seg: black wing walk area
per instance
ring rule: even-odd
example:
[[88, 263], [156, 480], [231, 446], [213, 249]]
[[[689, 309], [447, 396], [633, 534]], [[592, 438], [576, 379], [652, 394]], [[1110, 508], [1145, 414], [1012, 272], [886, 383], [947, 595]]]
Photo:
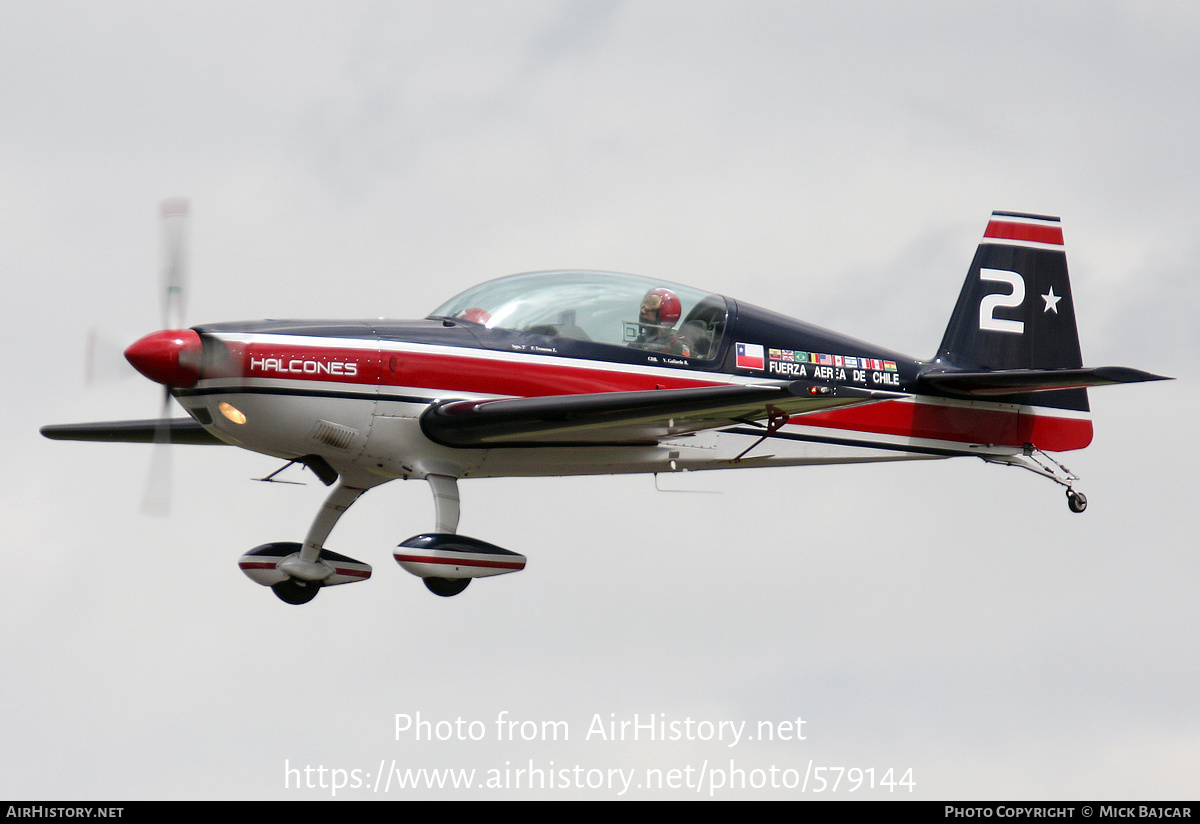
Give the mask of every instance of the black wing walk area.
[[160, 438], [165, 442], [181, 444], [227, 445], [206, 431], [198, 422], [189, 418], [178, 418], [161, 421], [155, 419], [56, 425], [43, 426], [39, 431], [47, 438], [58, 440], [133, 443], [156, 443]]
[[666, 438], [729, 425], [764, 420], [782, 413], [793, 415], [896, 398], [904, 395], [839, 386], [833, 387], [798, 381], [781, 385], [742, 385], [490, 400], [451, 400], [435, 403], [422, 414], [420, 422], [425, 435], [444, 446], [470, 448], [531, 446], [650, 445]]
[[920, 375], [919, 382], [951, 394], [973, 396], [998, 396], [1043, 391], [1049, 391], [1171, 379], [1139, 370], [1125, 367], [1098, 367], [1070, 369], [1021, 369], [978, 372], [928, 372]]

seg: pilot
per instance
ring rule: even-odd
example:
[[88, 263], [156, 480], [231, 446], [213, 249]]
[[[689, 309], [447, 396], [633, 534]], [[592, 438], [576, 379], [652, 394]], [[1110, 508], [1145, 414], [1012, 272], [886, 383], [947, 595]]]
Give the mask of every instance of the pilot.
[[691, 356], [690, 348], [686, 340], [678, 334], [674, 327], [681, 314], [681, 302], [674, 292], [665, 288], [654, 288], [645, 294], [640, 304], [639, 325], [640, 333], [632, 345], [637, 348], [645, 349], [687, 357]]
[[458, 315], [459, 318], [482, 325], [486, 325], [491, 319], [490, 313], [481, 308], [476, 307], [472, 307], [465, 310]]

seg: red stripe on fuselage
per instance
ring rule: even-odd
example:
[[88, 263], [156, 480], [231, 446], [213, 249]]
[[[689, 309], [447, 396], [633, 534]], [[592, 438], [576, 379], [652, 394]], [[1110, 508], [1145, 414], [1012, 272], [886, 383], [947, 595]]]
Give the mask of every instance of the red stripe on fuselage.
[[1030, 443], [1046, 451], [1064, 451], [1085, 448], [1093, 438], [1091, 420], [1056, 417], [1036, 413], [900, 401], [886, 401], [879, 403], [796, 416], [789, 420], [793, 424], [923, 439], [1017, 447]]
[[985, 238], [1021, 240], [1062, 246], [1064, 242], [1061, 227], [1056, 225], [1043, 225], [1008, 222], [1001, 220], [992, 220], [988, 225], [984, 234]]
[[205, 369], [204, 379], [234, 377], [295, 380], [422, 388], [490, 395], [526, 397], [713, 386], [733, 381], [692, 378], [669, 374], [582, 366], [542, 362], [517, 354], [511, 358], [477, 357], [464, 350], [462, 355], [413, 350], [397, 351], [330, 347], [292, 346], [274, 342], [228, 345], [234, 354], [227, 368]]
[[1020, 418], [1021, 438], [1022, 444], [1031, 443], [1039, 448], [1049, 451], [1066, 451], [1085, 448], [1090, 444], [1093, 436], [1093, 427], [1090, 419], [1059, 418], [1041, 414], [1021, 413]]
[[516, 360], [499, 360], [424, 353], [398, 353], [399, 363], [394, 371], [389, 371], [389, 354], [384, 355], [383, 383], [389, 385], [443, 389], [483, 394], [527, 397], [695, 387], [721, 385], [722, 381], [707, 380], [536, 362], [522, 363]]
[[[475, 356], [465, 349], [463, 356], [417, 350], [387, 351], [357, 348], [294, 346], [272, 343], [229, 344], [239, 357], [231, 358], [230, 368], [239, 361], [242, 369], [205, 371], [204, 378], [224, 377], [267, 378], [421, 388], [495, 396], [526, 397], [715, 386], [738, 381], [677, 376], [660, 372], [626, 371], [616, 367], [584, 366], [564, 358], [562, 363], [548, 363], [515, 353], [511, 358]], [[1047, 451], [1063, 451], [1087, 447], [1092, 437], [1091, 421], [1039, 413], [901, 401], [889, 401], [792, 417], [793, 424], [932, 440], [1020, 447], [1029, 442]], [[311, 364], [344, 364], [336, 375], [328, 369], [312, 372]], [[267, 358], [279, 361], [268, 370], [260, 366]], [[355, 376], [345, 374], [350, 363], [355, 364]]]

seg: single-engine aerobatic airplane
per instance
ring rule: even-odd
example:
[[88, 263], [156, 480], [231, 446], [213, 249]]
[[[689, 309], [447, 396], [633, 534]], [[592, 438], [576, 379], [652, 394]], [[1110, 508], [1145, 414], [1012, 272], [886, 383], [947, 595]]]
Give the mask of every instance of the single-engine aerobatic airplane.
[[1087, 507], [1070, 471], [1045, 453], [1085, 448], [1093, 438], [1086, 387], [1163, 379], [1147, 372], [1121, 367], [1083, 368], [1059, 219], [995, 211], [984, 233], [941, 344], [930, 360], [919, 360], [713, 293], [633, 275], [584, 271], [535, 272], [492, 280], [454, 297], [422, 321], [272, 321], [208, 324], [185, 329], [179, 320], [129, 346], [126, 359], [183, 405], [190, 418], [46, 426], [40, 431], [50, 439], [229, 444], [305, 465], [333, 489], [302, 542], [279, 542], [257, 547], [239, 559], [243, 572], [290, 604], [307, 603], [324, 587], [366, 579], [371, 566], [325, 549], [325, 541], [341, 515], [368, 489], [399, 477], [428, 480], [435, 500], [436, 529], [401, 543], [394, 558], [438, 595], [455, 595], [474, 578], [521, 570], [525, 556], [458, 534], [460, 478], [646, 473], [972, 456], [1030, 470], [1064, 486], [1071, 511]]

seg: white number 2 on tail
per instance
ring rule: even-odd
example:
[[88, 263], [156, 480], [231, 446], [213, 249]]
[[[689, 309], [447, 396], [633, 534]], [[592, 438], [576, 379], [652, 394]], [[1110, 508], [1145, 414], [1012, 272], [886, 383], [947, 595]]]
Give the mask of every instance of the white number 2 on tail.
[[979, 329], [984, 330], [1023, 334], [1024, 326], [1023, 321], [994, 318], [994, 311], [996, 307], [1012, 308], [1021, 306], [1025, 296], [1025, 283], [1020, 274], [1012, 271], [980, 268], [980, 277], [981, 281], [996, 281], [1009, 284], [1012, 290], [1009, 294], [994, 293], [984, 296], [979, 305]]

